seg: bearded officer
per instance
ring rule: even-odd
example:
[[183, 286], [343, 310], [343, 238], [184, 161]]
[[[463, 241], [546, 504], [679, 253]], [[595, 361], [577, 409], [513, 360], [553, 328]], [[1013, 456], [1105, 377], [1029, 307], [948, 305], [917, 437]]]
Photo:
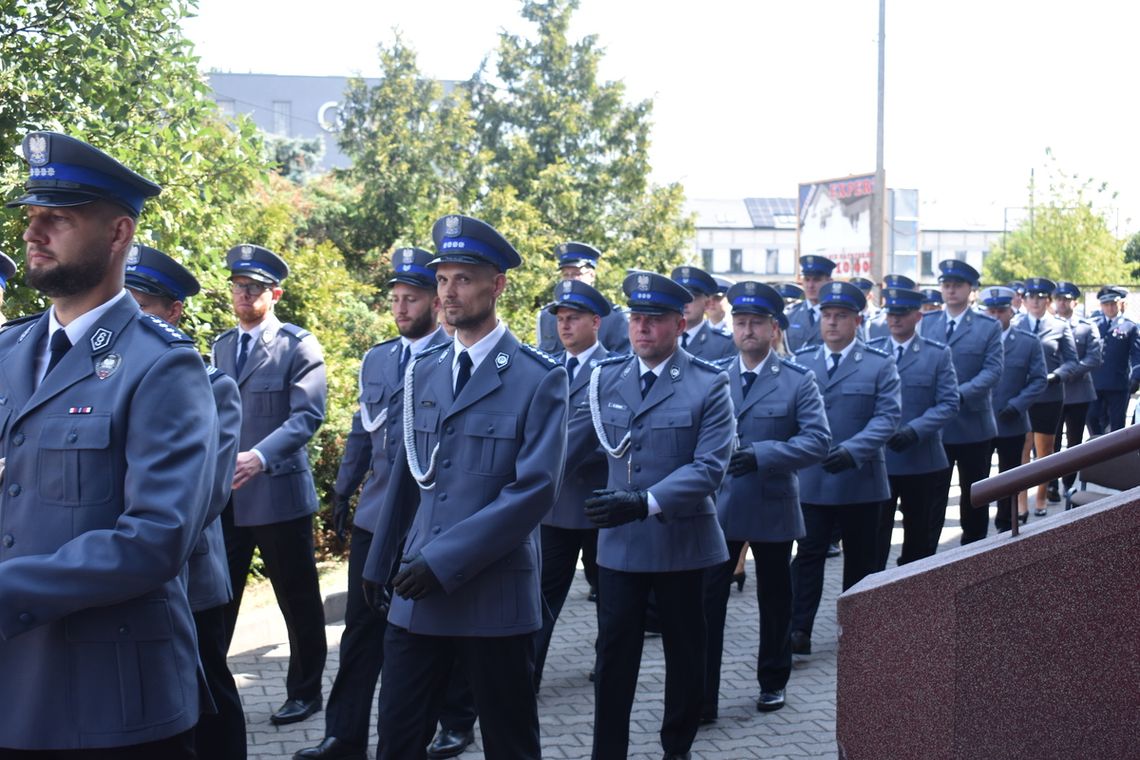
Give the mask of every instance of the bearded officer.
[[609, 458], [608, 486], [586, 501], [587, 515], [600, 530], [598, 542], [599, 587], [593, 759], [626, 758], [629, 739], [629, 723], [638, 677], [649, 596], [652, 590], [664, 644], [666, 668], [665, 706], [660, 735], [666, 758], [686, 758], [699, 724], [705, 662], [706, 631], [702, 609], [704, 569], [727, 562], [728, 554], [713, 498], [725, 474], [735, 435], [727, 375], [714, 365], [691, 356], [676, 344], [687, 323], [682, 311], [693, 297], [680, 283], [657, 274], [634, 273], [622, 285], [631, 311], [630, 334], [634, 356], [613, 358], [595, 368], [591, 376], [591, 412], [595, 430]]
[[283, 294], [281, 283], [290, 271], [281, 257], [261, 246], [245, 244], [233, 247], [227, 254], [233, 305], [240, 324], [219, 336], [212, 346], [213, 364], [237, 379], [242, 397], [243, 419], [230, 506], [222, 513], [233, 596], [227, 611], [228, 635], [232, 638], [254, 548], [258, 547], [288, 630], [291, 647], [286, 682], [286, 701], [269, 719], [279, 726], [304, 720], [322, 707], [321, 680], [327, 651], [323, 607], [315, 564], [312, 518], [318, 504], [306, 446], [324, 419], [327, 388], [323, 353], [315, 337], [299, 326], [281, 322], [272, 311]]
[[689, 266], [682, 266], [673, 270], [671, 279], [686, 288], [692, 294], [692, 300], [685, 304], [685, 328], [679, 339], [679, 346], [692, 356], [710, 361], [715, 361], [732, 356], [736, 350], [731, 337], [719, 331], [713, 329], [705, 315], [708, 301], [719, 288], [714, 278], [703, 270]]
[[729, 363], [728, 374], [738, 436], [726, 478], [717, 496], [718, 516], [728, 542], [729, 561], [707, 569], [705, 591], [705, 614], [708, 627], [708, 648], [702, 723], [716, 721], [724, 629], [729, 592], [738, 557], [747, 541], [755, 561], [759, 618], [757, 676], [760, 692], [755, 705], [760, 712], [782, 709], [792, 665], [790, 643], [792, 584], [790, 567], [792, 542], [804, 535], [797, 471], [822, 459], [829, 451], [830, 433], [820, 393], [813, 374], [803, 366], [779, 357], [774, 350], [775, 327], [784, 305], [777, 291], [762, 283], [747, 281], [732, 286], [726, 296], [732, 308], [734, 340], [740, 354]]
[[[459, 666], [474, 694], [487, 758], [538, 758], [541, 754], [534, 679], [534, 635], [542, 626], [538, 525], [552, 506], [560, 486], [566, 438], [567, 383], [565, 370], [547, 355], [518, 341], [496, 315], [496, 304], [507, 285], [506, 271], [522, 263], [514, 247], [489, 225], [471, 217], [453, 215], [438, 220], [432, 229], [438, 255], [433, 261], [444, 318], [457, 329], [453, 340], [420, 354], [408, 365], [402, 424], [404, 435], [396, 457], [407, 464], [391, 474], [364, 572], [369, 603], [379, 609], [391, 605], [385, 637], [385, 670], [380, 693], [378, 759], [391, 760], [423, 758], [437, 719], [449, 672]], [[383, 589], [391, 577], [394, 597]]]
[[[596, 287], [596, 272], [601, 252], [592, 246], [579, 242], [568, 242], [557, 245], [555, 249], [562, 281], [579, 281], [592, 287]], [[628, 321], [621, 309], [611, 306], [611, 310], [603, 320], [599, 333], [599, 339], [612, 350], [621, 353], [629, 352]], [[553, 354], [563, 349], [559, 335], [556, 319], [544, 307], [539, 313], [536, 321], [537, 345], [543, 351]]]
[[789, 328], [785, 331], [789, 349], [794, 352], [805, 347], [821, 345], [819, 300], [821, 288], [831, 280], [832, 272], [837, 264], [826, 257], [815, 255], [800, 256], [801, 284], [804, 299], [787, 313]]
[[61, 134], [37, 131], [24, 138], [23, 155], [32, 169], [24, 195], [7, 204], [26, 207], [27, 284], [52, 299], [49, 311], [8, 323], [0, 334], [0, 461], [6, 462], [0, 494], [0, 666], [10, 686], [0, 696], [0, 749], [0, 756], [133, 759], [195, 757], [192, 730], [207, 699], [200, 691], [194, 629], [183, 572], [204, 528], [218, 454], [218, 422], [205, 367], [192, 342], [174, 327], [143, 313], [124, 289], [124, 267], [144, 200], [161, 192], [159, 187], [88, 144]]

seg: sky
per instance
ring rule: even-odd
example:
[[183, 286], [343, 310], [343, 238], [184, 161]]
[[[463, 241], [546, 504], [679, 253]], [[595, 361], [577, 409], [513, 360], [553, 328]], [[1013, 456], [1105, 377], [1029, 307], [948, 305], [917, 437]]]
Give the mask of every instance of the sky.
[[[1116, 200], [1101, 195], [1110, 224], [1121, 236], [1140, 230], [1140, 102], [1133, 91], [1140, 69], [1134, 33], [1140, 26], [1140, 4], [1108, 0], [1061, 3], [1055, 0], [886, 0], [885, 168], [888, 186], [919, 189], [923, 228], [1012, 225], [1029, 203], [1030, 172], [1035, 170], [1040, 203], [1051, 163], [1071, 175], [1107, 183]], [[594, 33], [605, 50], [599, 77], [624, 82], [629, 100], [653, 99], [653, 181], [683, 183], [689, 198], [794, 197], [798, 183], [875, 171], [878, 0], [708, 0], [670, 4], [637, 0], [582, 0], [569, 28], [572, 39]], [[320, 0], [199, 0], [198, 15], [183, 25], [206, 70], [304, 75], [378, 75], [377, 44], [392, 42], [396, 29], [416, 52], [423, 74], [441, 79], [467, 79], [496, 48], [500, 32], [527, 34], [534, 28], [519, 16], [520, 0]]]

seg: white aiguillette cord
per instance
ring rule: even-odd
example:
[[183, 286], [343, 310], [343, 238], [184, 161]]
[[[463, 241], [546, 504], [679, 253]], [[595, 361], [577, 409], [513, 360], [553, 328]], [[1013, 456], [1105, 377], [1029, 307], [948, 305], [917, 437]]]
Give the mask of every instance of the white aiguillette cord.
[[404, 405], [403, 414], [403, 423], [404, 441], [407, 461], [410, 472], [422, 490], [431, 490], [435, 485], [434, 481], [439, 445], [438, 440], [431, 453], [426, 471], [421, 470], [419, 466], [419, 458], [416, 446], [414, 425], [413, 390], [414, 369], [419, 359], [414, 355], [410, 360], [404, 376], [403, 401]]
[[360, 398], [360, 402], [359, 407], [361, 415], [361, 423], [365, 431], [370, 433], [376, 430], [386, 422], [388, 411], [387, 405], [374, 419], [370, 415], [367, 406], [363, 398], [364, 390], [363, 374], [364, 362], [362, 362], [358, 377], [358, 383]]
[[631, 431], [627, 431], [621, 441], [615, 447], [610, 444], [601, 419], [598, 392], [599, 379], [602, 366], [598, 365], [593, 368], [590, 378], [589, 391], [589, 400], [592, 422], [597, 438], [608, 455], [616, 459], [621, 459], [628, 450], [631, 443]]

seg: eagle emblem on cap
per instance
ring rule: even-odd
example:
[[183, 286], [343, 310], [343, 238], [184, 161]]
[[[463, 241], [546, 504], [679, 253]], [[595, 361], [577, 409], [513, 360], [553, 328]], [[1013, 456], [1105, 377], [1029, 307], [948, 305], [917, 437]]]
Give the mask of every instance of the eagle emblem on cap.
[[138, 245], [132, 245], [126, 261], [126, 265], [133, 266], [138, 264], [140, 259], [140, 251]]
[[810, 266], [814, 265], [815, 261], [815, 260], [814, 256], [810, 256], [805, 257], [804, 263], [809, 266]]
[[460, 217], [453, 215], [445, 218], [445, 228], [444, 232], [446, 236], [454, 237], [459, 235], [461, 231], [461, 221]]
[[838, 282], [834, 282], [831, 288], [831, 292], [834, 294], [841, 294], [843, 289], [842, 288], [842, 283]]
[[638, 275], [637, 280], [637, 286], [638, 290], [645, 291], [649, 290], [650, 281], [650, 277], [644, 274], [642, 275]]
[[687, 265], [681, 268], [681, 277], [685, 279], [690, 279], [690, 269]]
[[744, 287], [746, 295], [754, 295], [756, 291], [756, 284], [750, 281], [745, 283]]
[[246, 261], [252, 260], [253, 256], [253, 249], [251, 245], [242, 245], [240, 252], [240, 256], [241, 260]]
[[562, 289], [564, 294], [570, 294], [572, 290], [572, 281], [568, 280], [562, 282]]
[[42, 166], [48, 162], [48, 138], [40, 134], [34, 134], [29, 137], [27, 144], [27, 159], [29, 163], [34, 166]]
[[560, 255], [565, 255], [568, 251], [568, 246], [564, 243], [559, 245], [557, 250]]
[[990, 291], [990, 296], [991, 298], [995, 298], [999, 297], [999, 290], [996, 288], [991, 288]]
[[413, 263], [414, 259], [414, 253], [413, 249], [409, 248], [405, 248], [402, 252], [402, 259], [405, 264]]
[[888, 290], [888, 294], [890, 298], [896, 298], [897, 296], [897, 290], [893, 288], [892, 288]]

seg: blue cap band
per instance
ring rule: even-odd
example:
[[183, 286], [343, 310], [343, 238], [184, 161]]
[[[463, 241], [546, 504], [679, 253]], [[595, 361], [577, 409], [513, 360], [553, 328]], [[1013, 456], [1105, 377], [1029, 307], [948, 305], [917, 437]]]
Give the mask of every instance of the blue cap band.
[[401, 264], [396, 269], [396, 277], [402, 274], [413, 273], [426, 277], [435, 282], [435, 272], [425, 267], [415, 264]]
[[439, 247], [439, 257], [441, 258], [449, 255], [471, 253], [489, 260], [503, 272], [510, 267], [497, 249], [477, 239], [461, 236], [446, 238]]
[[6, 288], [7, 280], [7, 278], [2, 274], [0, 274], [0, 289], [2, 289]]
[[234, 262], [230, 268], [236, 273], [240, 270], [256, 269], [264, 272], [276, 281], [279, 282], [283, 279], [280, 274], [272, 269], [265, 263], [254, 260], [240, 260]]
[[661, 305], [677, 311], [683, 311], [685, 302], [666, 293], [655, 291], [634, 291], [628, 296], [630, 303], [634, 302], [643, 303], [649, 305]]
[[173, 296], [175, 300], [184, 301], [186, 297], [185, 291], [180, 286], [167, 276], [155, 269], [141, 265], [132, 265], [125, 268], [128, 282], [131, 275], [135, 275], [140, 279], [153, 281], [165, 289]]
[[780, 310], [766, 299], [756, 296], [743, 295], [732, 300], [732, 305], [734, 309], [739, 306], [761, 306], [770, 312], [768, 313], [775, 314]]
[[113, 199], [140, 213], [146, 196], [133, 186], [96, 170], [70, 164], [48, 164], [41, 167], [32, 167], [27, 189], [52, 187], [62, 192], [71, 191], [82, 191], [83, 187], [69, 188], [54, 183], [72, 183], [104, 191], [112, 195]]
[[577, 293], [569, 293], [561, 296], [553, 303], [554, 308], [572, 303], [579, 304], [587, 308], [590, 312], [600, 316], [597, 305], [593, 300], [584, 295]]

